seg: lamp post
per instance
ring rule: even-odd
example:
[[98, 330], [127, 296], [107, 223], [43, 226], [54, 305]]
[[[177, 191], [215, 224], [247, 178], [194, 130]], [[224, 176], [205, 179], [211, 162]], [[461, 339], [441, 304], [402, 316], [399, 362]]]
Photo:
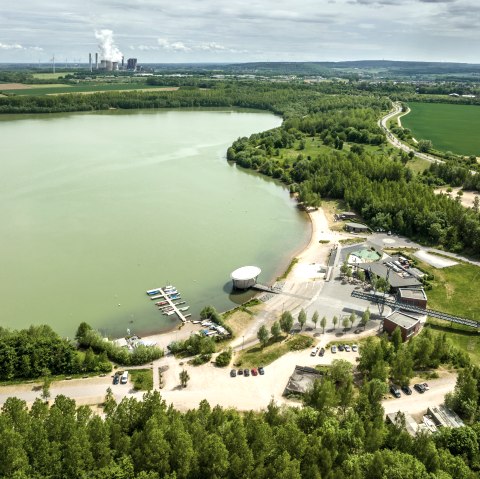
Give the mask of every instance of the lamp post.
[[244, 336], [242, 336], [242, 351], [244, 348]]

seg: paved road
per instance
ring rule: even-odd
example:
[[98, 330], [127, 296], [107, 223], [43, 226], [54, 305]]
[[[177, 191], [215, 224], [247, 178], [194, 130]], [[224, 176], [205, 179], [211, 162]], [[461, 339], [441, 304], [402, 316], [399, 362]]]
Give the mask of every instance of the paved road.
[[389, 143], [407, 153], [412, 152], [414, 153], [416, 157], [423, 159], [430, 162], [443, 163], [443, 161], [434, 156], [419, 152], [418, 151], [397, 139], [389, 130], [387, 124], [390, 119], [396, 115], [402, 112], [402, 108], [400, 103], [394, 101], [393, 105], [394, 107], [392, 111], [378, 121], [378, 125], [383, 129], [386, 134]]

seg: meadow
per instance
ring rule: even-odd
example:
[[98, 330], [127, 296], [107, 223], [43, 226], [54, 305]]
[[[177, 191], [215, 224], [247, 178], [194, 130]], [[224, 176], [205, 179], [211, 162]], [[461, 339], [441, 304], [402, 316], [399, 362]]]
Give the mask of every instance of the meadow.
[[401, 118], [402, 126], [411, 130], [414, 138], [418, 140], [431, 140], [435, 149], [466, 155], [480, 156], [480, 137], [477, 133], [480, 129], [480, 107], [473, 105], [466, 105], [412, 102], [407, 105], [411, 108], [411, 112]]
[[[25, 88], [13, 90], [5, 90], [5, 93], [17, 95], [52, 95], [70, 93], [85, 93], [106, 92], [132, 90], [160, 90], [169, 88], [152, 85], [148, 85], [140, 82], [138, 83], [124, 83], [102, 84], [93, 84], [71, 85], [58, 84], [44, 85], [41, 84], [37, 86], [31, 85], [31, 88]], [[2, 91], [1, 84], [0, 85], [0, 92]]]

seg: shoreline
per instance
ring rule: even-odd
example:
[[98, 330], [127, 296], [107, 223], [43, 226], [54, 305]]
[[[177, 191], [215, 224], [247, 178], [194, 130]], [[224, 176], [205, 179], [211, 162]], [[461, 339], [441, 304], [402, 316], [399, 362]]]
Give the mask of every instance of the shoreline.
[[[304, 210], [307, 216], [310, 229], [310, 236], [305, 245], [296, 250], [287, 263], [284, 272], [288, 268], [294, 259], [298, 258], [299, 262], [294, 266], [284, 280], [287, 280], [293, 276], [295, 277], [299, 275], [298, 268], [302, 263], [318, 254], [321, 246], [325, 247], [330, 250], [330, 243], [322, 245], [318, 242], [325, 233], [325, 225], [327, 228], [327, 235], [336, 233], [330, 231], [328, 227], [328, 222], [322, 207], [312, 211]], [[189, 337], [192, 333], [200, 330], [203, 328], [200, 323], [194, 324], [190, 321], [186, 323], [179, 323], [176, 327], [171, 330], [142, 336], [142, 339], [156, 342], [158, 347], [164, 348], [173, 341], [185, 339]], [[276, 275], [271, 282], [274, 283], [278, 275]], [[259, 291], [253, 298], [258, 297]], [[323, 222], [319, 217], [323, 217]], [[223, 310], [220, 314], [225, 314]]]

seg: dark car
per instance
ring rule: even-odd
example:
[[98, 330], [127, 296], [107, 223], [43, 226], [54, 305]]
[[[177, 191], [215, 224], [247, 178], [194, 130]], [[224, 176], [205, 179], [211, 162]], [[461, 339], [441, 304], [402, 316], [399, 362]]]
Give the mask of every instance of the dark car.
[[399, 389], [395, 385], [391, 385], [390, 387], [390, 391], [393, 396], [397, 398], [399, 398], [401, 397], [401, 393]]
[[244, 369], [244, 376], [249, 376], [250, 374], [249, 370], [248, 369]]
[[414, 387], [414, 389], [418, 391], [419, 393], [423, 394], [425, 392], [425, 388], [424, 388], [423, 384], [415, 384]]
[[232, 377], [236, 377], [237, 375], [237, 373], [235, 369], [232, 369], [230, 372], [230, 376]]
[[325, 349], [322, 347], [319, 352], [318, 355], [320, 356], [324, 356], [325, 352]]
[[339, 351], [343, 352], [345, 349], [343, 345], [338, 345], [338, 351]]
[[412, 393], [412, 389], [407, 385], [403, 385], [405, 386], [402, 386], [401, 390], [407, 395], [411, 395]]
[[264, 375], [265, 373], [263, 366], [259, 366], [261, 367], [258, 367], [258, 371], [260, 375]]
[[238, 369], [237, 374], [239, 375], [243, 375], [243, 369]]
[[116, 373], [113, 378], [113, 384], [115, 385], [119, 384], [119, 383], [120, 378], [119, 377]]

